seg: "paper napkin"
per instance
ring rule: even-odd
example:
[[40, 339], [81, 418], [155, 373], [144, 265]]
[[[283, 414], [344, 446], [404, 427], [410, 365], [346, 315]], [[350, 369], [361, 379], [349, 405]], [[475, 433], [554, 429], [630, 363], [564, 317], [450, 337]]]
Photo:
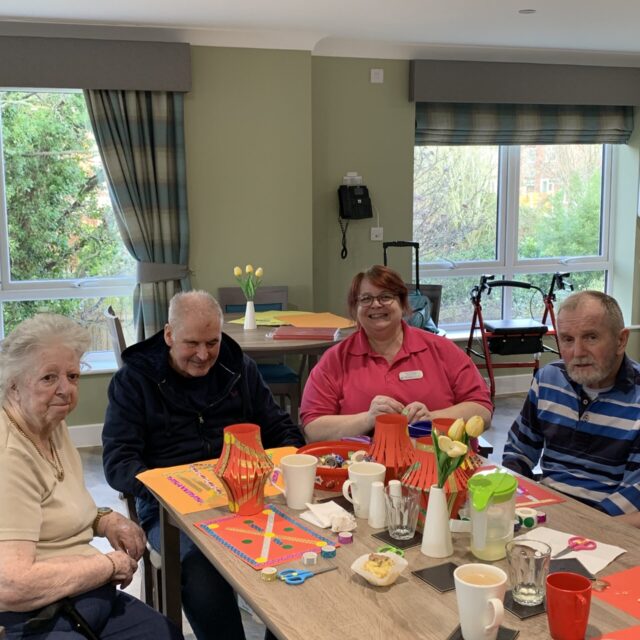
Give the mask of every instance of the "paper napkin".
[[[627, 550], [620, 547], [603, 543], [598, 540], [594, 540], [597, 544], [596, 549], [571, 551], [563, 555], [561, 559], [572, 558], [578, 559], [591, 573], [595, 574], [602, 570], [617, 557]], [[551, 554], [552, 558], [567, 547], [569, 538], [580, 535], [579, 533], [567, 533], [559, 531], [546, 527], [537, 527], [518, 537], [520, 539], [538, 540], [549, 544], [552, 550]]]

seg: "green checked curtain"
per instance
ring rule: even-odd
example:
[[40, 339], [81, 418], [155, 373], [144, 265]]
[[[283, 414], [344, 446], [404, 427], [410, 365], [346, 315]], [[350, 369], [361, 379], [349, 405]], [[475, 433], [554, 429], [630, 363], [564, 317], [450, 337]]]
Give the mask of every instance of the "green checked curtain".
[[633, 107], [509, 104], [433, 103], [418, 102], [416, 108], [415, 144], [419, 146], [428, 145], [501, 145], [621, 143], [627, 143], [633, 128]]
[[134, 294], [134, 313], [139, 341], [163, 328], [167, 318], [169, 300], [177, 292], [190, 289], [188, 262], [188, 224], [183, 117], [183, 94], [178, 92], [111, 90], [85, 90], [85, 95], [92, 126], [105, 169], [118, 226], [126, 247], [138, 263], [137, 285]]

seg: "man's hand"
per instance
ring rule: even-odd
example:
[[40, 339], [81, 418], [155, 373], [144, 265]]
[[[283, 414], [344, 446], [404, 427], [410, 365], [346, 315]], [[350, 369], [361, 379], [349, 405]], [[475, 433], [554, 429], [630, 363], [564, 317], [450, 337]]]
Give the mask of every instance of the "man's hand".
[[404, 405], [393, 398], [387, 396], [379, 395], [373, 398], [368, 411], [370, 428], [375, 427], [375, 420], [376, 416], [383, 414], [400, 413], [404, 410]]
[[146, 537], [142, 529], [135, 523], [116, 512], [114, 512], [100, 519], [100, 533], [106, 537], [114, 549], [122, 551], [127, 554], [137, 562], [142, 556], [144, 552], [146, 544]]

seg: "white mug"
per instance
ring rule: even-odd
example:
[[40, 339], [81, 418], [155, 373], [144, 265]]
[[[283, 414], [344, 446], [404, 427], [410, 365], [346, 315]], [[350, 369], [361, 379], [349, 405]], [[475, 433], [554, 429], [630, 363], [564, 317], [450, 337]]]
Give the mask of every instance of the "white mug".
[[281, 488], [272, 482], [273, 486], [285, 495], [287, 507], [298, 511], [307, 508], [306, 503], [312, 502], [318, 458], [308, 454], [291, 454], [282, 457], [279, 463], [279, 467], [275, 468], [271, 478], [276, 477], [276, 472], [281, 472], [284, 478], [285, 489]]
[[499, 568], [491, 565], [476, 563], [470, 563], [458, 567], [454, 572], [455, 588], [461, 629], [464, 640], [495, 640], [504, 617], [503, 601], [507, 582], [507, 574]]
[[371, 488], [372, 482], [384, 482], [386, 471], [386, 467], [381, 464], [373, 462], [358, 462], [350, 465], [348, 469], [348, 474], [349, 478], [344, 483], [342, 489], [344, 497], [354, 505], [354, 513], [357, 518], [368, 518], [369, 514]]

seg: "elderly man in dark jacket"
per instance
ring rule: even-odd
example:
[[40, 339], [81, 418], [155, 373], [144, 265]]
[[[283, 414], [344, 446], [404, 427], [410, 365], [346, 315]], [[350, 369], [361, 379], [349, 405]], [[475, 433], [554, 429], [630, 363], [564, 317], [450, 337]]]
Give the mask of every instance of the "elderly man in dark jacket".
[[[304, 439], [299, 429], [276, 403], [253, 361], [243, 354], [238, 344], [221, 331], [223, 319], [219, 303], [209, 294], [201, 290], [174, 295], [169, 308], [169, 320], [163, 331], [123, 351], [124, 366], [114, 375], [109, 388], [109, 402], [103, 432], [103, 459], [106, 478], [115, 490], [135, 495], [141, 524], [152, 546], [159, 548], [159, 510], [157, 502], [135, 476], [146, 469], [190, 463], [218, 457], [222, 447], [224, 426], [241, 422], [260, 424], [262, 441], [265, 448], [304, 444]], [[244, 637], [240, 615], [232, 589], [188, 538], [181, 534], [182, 598], [185, 612], [198, 639], [221, 638], [232, 640]]]

